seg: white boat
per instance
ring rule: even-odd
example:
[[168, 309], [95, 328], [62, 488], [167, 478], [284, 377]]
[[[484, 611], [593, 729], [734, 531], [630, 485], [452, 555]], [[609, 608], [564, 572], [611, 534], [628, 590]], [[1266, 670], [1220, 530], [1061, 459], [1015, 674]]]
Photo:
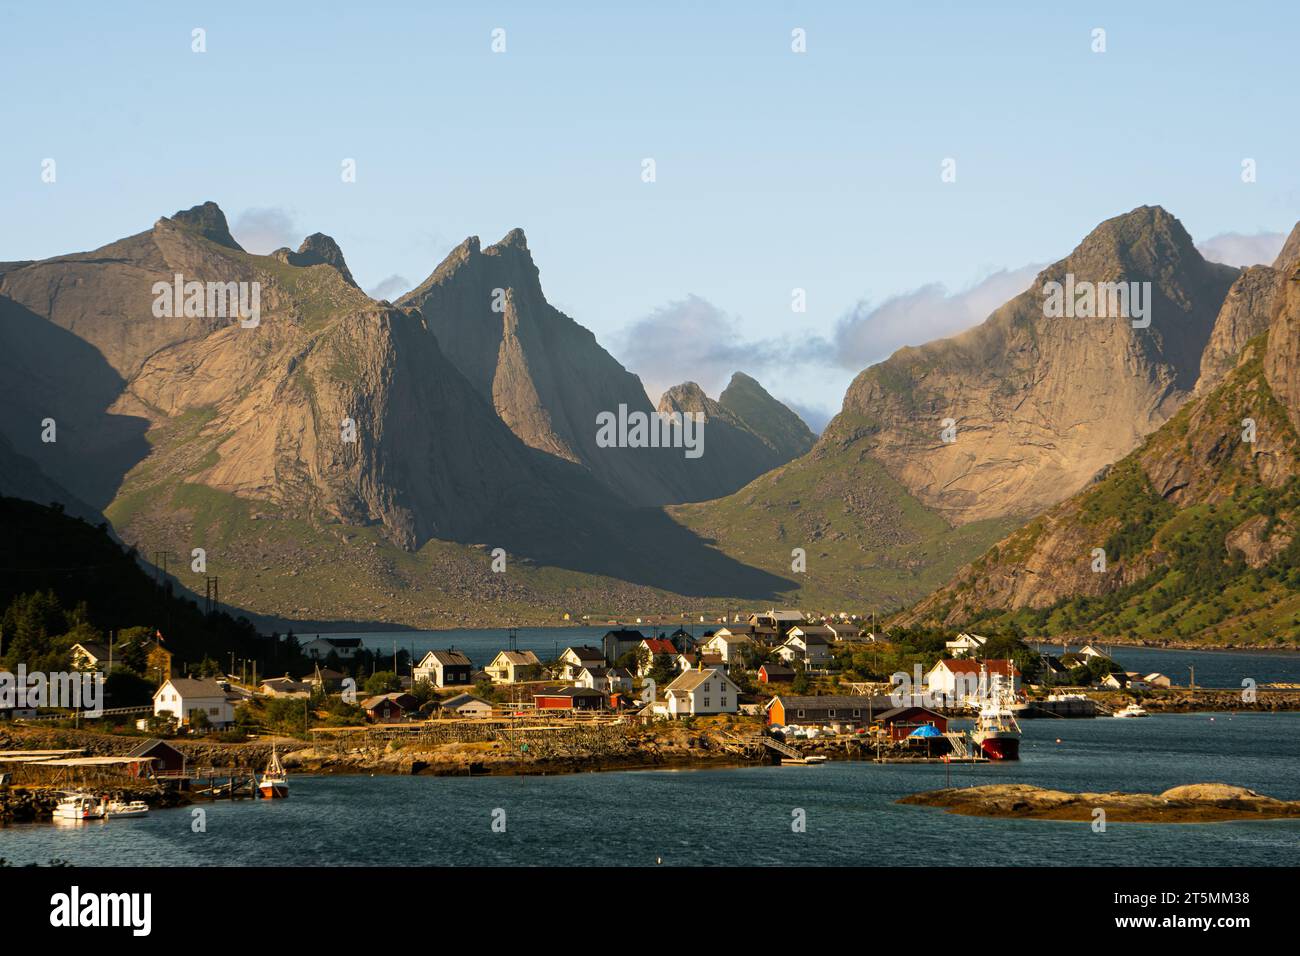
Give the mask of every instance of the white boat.
[[143, 816], [149, 812], [149, 805], [140, 799], [130, 801], [112, 801], [106, 806], [105, 815], [109, 818], [127, 818]]
[[1136, 702], [1132, 702], [1126, 706], [1113, 714], [1113, 718], [1129, 718], [1146, 717], [1150, 714]]
[[104, 818], [105, 812], [105, 805], [97, 798], [87, 793], [70, 793], [64, 795], [62, 799], [58, 802], [53, 813], [54, 818], [66, 820], [83, 820]]
[[273, 752], [258, 786], [260, 796], [267, 799], [281, 799], [289, 797], [287, 774], [278, 756], [278, 750], [273, 742]]

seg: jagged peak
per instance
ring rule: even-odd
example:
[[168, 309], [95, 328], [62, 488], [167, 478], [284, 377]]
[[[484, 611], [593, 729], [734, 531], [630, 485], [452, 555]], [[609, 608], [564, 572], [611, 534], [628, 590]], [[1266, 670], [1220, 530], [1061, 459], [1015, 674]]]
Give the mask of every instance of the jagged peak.
[[290, 261], [295, 265], [307, 266], [318, 264], [325, 264], [335, 268], [350, 285], [358, 287], [346, 264], [341, 248], [333, 238], [317, 231], [304, 239], [297, 252], [290, 256]]
[[230, 233], [226, 217], [218, 205], [212, 201], [207, 201], [188, 209], [178, 211], [170, 217], [163, 217], [163, 221], [171, 221], [220, 245], [240, 251], [244, 251]]
[[520, 252], [532, 258], [527, 243], [526, 235], [521, 227], [514, 227], [502, 239], [485, 250], [485, 254], [491, 255], [511, 251]]
[[1072, 253], [1069, 258], [1088, 257], [1099, 254], [1108, 258], [1111, 251], [1118, 251], [1126, 259], [1136, 259], [1135, 266], [1153, 265], [1156, 259], [1167, 257], [1170, 251], [1177, 251], [1179, 257], [1188, 256], [1194, 261], [1202, 259], [1189, 233], [1178, 219], [1159, 205], [1149, 206], [1144, 205], [1101, 222], [1089, 233]]

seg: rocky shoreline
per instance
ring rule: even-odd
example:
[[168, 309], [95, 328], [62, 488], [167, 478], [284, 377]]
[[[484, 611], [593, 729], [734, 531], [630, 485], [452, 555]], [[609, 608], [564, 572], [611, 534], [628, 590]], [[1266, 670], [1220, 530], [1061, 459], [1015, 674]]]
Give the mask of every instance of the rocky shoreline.
[[945, 808], [950, 814], [987, 817], [1011, 817], [1067, 821], [1092, 822], [1098, 819], [1098, 810], [1104, 811], [1105, 822], [1170, 823], [1220, 822], [1236, 820], [1258, 820], [1300, 817], [1300, 801], [1282, 801], [1244, 788], [1214, 783], [1203, 783], [1176, 787], [1159, 794], [1111, 792], [1107, 793], [1069, 793], [1020, 784], [1005, 784], [960, 788], [948, 788], [911, 795], [898, 800], [899, 804]]

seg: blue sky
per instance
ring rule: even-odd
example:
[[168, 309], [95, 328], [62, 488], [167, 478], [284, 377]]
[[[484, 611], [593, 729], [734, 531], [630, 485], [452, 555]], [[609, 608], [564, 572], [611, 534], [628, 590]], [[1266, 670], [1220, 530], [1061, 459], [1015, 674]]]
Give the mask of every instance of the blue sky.
[[[1143, 204], [1164, 204], [1200, 242], [1225, 234], [1285, 234], [1300, 216], [1300, 129], [1293, 120], [1294, 4], [1078, 3], [1054, 12], [1039, 4], [843, 3], [646, 4], [624, 10], [593, 3], [225, 3], [25, 5], [0, 9], [0, 74], [6, 91], [0, 168], [0, 260], [36, 258], [96, 247], [207, 198], [219, 202], [247, 247], [293, 244], [317, 229], [336, 237], [363, 288], [417, 284], [467, 234], [494, 241], [516, 225], [525, 229], [549, 299], [583, 324], [653, 389], [693, 377], [714, 394], [734, 365], [758, 376], [780, 398], [834, 411], [852, 374], [903, 342], [951, 332], [970, 309], [961, 294], [990, 277], [999, 296], [1031, 265], [1061, 257], [1101, 220]], [[843, 321], [855, 319], [851, 350], [823, 349]], [[207, 53], [191, 53], [192, 28], [207, 30]], [[57, 183], [41, 183], [42, 159], [57, 160]], [[940, 182], [940, 162], [956, 158], [957, 182]], [[1241, 182], [1242, 158], [1257, 161], [1258, 182]], [[806, 289], [807, 312], [791, 312], [791, 289]], [[806, 29], [807, 53], [790, 51], [793, 28]], [[357, 160], [357, 182], [340, 181], [343, 159]], [[491, 52], [492, 29], [505, 29], [506, 53]], [[1106, 29], [1106, 53], [1093, 53], [1091, 31]], [[641, 161], [655, 159], [657, 182], [642, 182]]]

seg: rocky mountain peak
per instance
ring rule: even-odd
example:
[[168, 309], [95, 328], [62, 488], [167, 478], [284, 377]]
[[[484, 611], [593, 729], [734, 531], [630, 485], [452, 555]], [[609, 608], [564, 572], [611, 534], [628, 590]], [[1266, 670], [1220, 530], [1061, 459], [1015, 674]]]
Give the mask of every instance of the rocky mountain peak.
[[225, 215], [215, 202], [207, 201], [189, 209], [176, 212], [172, 217], [163, 217], [220, 245], [240, 251], [244, 251], [230, 233]]
[[333, 238], [322, 233], [317, 232], [305, 238], [297, 251], [288, 257], [291, 264], [301, 266], [324, 264], [334, 267], [351, 286], [358, 287], [346, 264], [341, 248]]

